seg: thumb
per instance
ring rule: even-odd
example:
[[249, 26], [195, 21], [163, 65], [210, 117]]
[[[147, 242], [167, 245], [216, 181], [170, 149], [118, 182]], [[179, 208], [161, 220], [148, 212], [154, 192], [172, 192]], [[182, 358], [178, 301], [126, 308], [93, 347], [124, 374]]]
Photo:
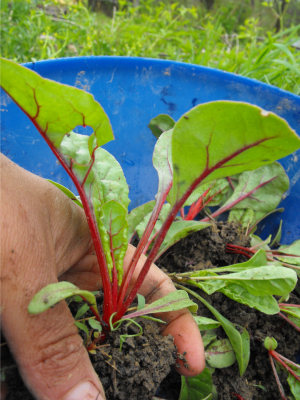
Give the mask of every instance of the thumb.
[[78, 333], [70, 312], [65, 302], [61, 302], [53, 308], [39, 315], [29, 315], [25, 311], [5, 321], [5, 335], [19, 368], [20, 373], [25, 384], [37, 400], [104, 400], [105, 396], [102, 386], [90, 362], [88, 354]]

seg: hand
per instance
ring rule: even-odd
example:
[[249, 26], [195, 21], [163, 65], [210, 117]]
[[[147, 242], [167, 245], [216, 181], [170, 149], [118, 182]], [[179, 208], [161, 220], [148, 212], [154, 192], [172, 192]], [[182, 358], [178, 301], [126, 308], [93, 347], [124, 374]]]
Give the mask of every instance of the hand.
[[[1, 235], [1, 280], [2, 284], [1, 297], [1, 310], [2, 330], [17, 363], [24, 382], [37, 399], [54, 400], [62, 399], [66, 400], [105, 399], [101, 384], [91, 364], [70, 312], [65, 302], [61, 302], [52, 309], [38, 315], [29, 315], [27, 311], [28, 305], [34, 294], [47, 285], [58, 281], [67, 280], [83, 289], [96, 290], [101, 287], [101, 279], [92, 242], [83, 210], [76, 205], [54, 186], [45, 180], [22, 169], [1, 155], [0, 159], [1, 183], [1, 214], [2, 218]], [[199, 373], [204, 369], [204, 352], [199, 330], [188, 310], [159, 315], [168, 322], [162, 329], [162, 335], [172, 334], [179, 352], [187, 352], [186, 357], [191, 369], [180, 368], [179, 372], [190, 377]], [[153, 265], [140, 291], [149, 303], [176, 289], [171, 281], [163, 272]], [[124, 269], [128, 266], [134, 248], [130, 245], [124, 261]], [[140, 259], [137, 270], [141, 268], [144, 260]], [[138, 270], [133, 279], [137, 276]]]

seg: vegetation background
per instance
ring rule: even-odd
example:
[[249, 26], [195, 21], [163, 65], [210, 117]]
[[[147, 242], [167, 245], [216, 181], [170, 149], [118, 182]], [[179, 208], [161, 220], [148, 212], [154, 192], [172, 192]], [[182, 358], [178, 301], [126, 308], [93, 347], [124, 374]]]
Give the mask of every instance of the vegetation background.
[[263, 81], [300, 95], [300, 0], [140, 0], [11, 0], [1, 0], [1, 56], [20, 63], [62, 57], [87, 56], [91, 55], [128, 56], [159, 58], [191, 63], [220, 69]]

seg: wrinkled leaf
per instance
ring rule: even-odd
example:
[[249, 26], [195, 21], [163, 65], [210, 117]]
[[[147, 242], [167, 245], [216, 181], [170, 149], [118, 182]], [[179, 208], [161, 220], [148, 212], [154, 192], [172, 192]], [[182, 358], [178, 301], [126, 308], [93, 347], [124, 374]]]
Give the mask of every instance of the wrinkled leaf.
[[92, 127], [96, 137], [98, 146], [102, 145], [113, 139], [113, 134], [109, 120], [99, 103], [95, 101], [92, 95], [76, 88], [58, 83], [42, 77], [29, 69], [2, 58], [1, 63], [1, 86], [28, 116], [50, 140], [56, 148], [59, 146], [65, 135], [79, 125]]
[[170, 293], [162, 298], [159, 299], [140, 310], [127, 315], [123, 319], [133, 318], [144, 315], [149, 314], [165, 312], [174, 311], [185, 308], [189, 308], [192, 313], [196, 313], [198, 308], [197, 304], [190, 300], [188, 295], [185, 290], [175, 291]]
[[82, 203], [80, 200], [80, 198], [74, 194], [67, 188], [60, 184], [49, 179], [47, 179], [48, 181], [58, 188], [65, 194], [73, 201], [82, 208]]
[[28, 312], [31, 314], [38, 314], [43, 312], [47, 310], [55, 305], [62, 300], [75, 295], [79, 295], [89, 302], [92, 307], [96, 307], [96, 299], [94, 295], [89, 291], [81, 290], [74, 285], [68, 282], [61, 282], [48, 285], [39, 291], [32, 299], [28, 307]]
[[175, 122], [169, 115], [165, 114], [161, 114], [156, 117], [151, 119], [151, 120], [148, 125], [149, 128], [152, 132], [154, 136], [158, 139], [163, 132], [168, 131], [174, 127], [175, 123]]
[[123, 271], [123, 260], [127, 250], [128, 245], [127, 238], [128, 223], [126, 222], [127, 210], [122, 205], [113, 200], [104, 204], [100, 209], [100, 217], [98, 220], [98, 226], [106, 258], [108, 270], [111, 277], [113, 266], [114, 264], [116, 268], [118, 277], [118, 284], [120, 285], [122, 281]]
[[257, 107], [245, 103], [225, 101], [216, 101], [197, 106], [181, 117], [174, 127], [172, 141], [173, 175], [174, 175], [171, 202], [172, 206], [178, 201], [189, 197], [189, 191], [204, 183], [220, 178], [236, 174], [245, 171], [251, 171], [285, 156], [297, 150], [300, 145], [300, 140], [295, 133], [284, 120], [271, 112], [267, 112]]
[[127, 217], [128, 227], [128, 242], [131, 242], [132, 238], [136, 231], [136, 228], [141, 222], [145, 217], [147, 215], [152, 212], [153, 209], [155, 205], [155, 201], [153, 200], [140, 206], [132, 210]]
[[212, 377], [210, 371], [206, 367], [203, 372], [195, 377], [189, 378], [181, 376], [181, 389], [180, 393], [179, 400], [212, 400]]
[[232, 365], [236, 360], [235, 352], [229, 340], [227, 339], [223, 339], [214, 342], [206, 349], [205, 353], [205, 357], [207, 362], [211, 367], [216, 368], [226, 368]]
[[228, 221], [229, 222], [236, 222], [241, 224], [244, 229], [246, 229], [252, 224], [254, 216], [254, 211], [251, 209], [232, 209], [229, 214]]
[[211, 330], [219, 327], [220, 325], [220, 323], [216, 321], [209, 318], [197, 316], [194, 316], [194, 320], [195, 320], [198, 326], [200, 331]]

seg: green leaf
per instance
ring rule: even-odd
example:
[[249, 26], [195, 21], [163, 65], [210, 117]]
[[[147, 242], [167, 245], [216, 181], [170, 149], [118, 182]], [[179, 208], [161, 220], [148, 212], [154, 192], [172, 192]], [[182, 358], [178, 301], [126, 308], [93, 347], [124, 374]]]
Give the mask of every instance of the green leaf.
[[212, 400], [212, 377], [210, 371], [206, 367], [203, 372], [195, 377], [189, 378], [181, 376], [181, 389], [180, 393], [179, 400]]
[[220, 325], [220, 323], [216, 321], [209, 318], [197, 316], [193, 316], [193, 317], [196, 322], [198, 326], [200, 331], [211, 330], [219, 327]]
[[[267, 265], [267, 259], [266, 254], [264, 250], [260, 249], [247, 261], [245, 262], [232, 265], [223, 267], [209, 269], [211, 270], [208, 271], [213, 272], [219, 272], [219, 273], [227, 271], [230, 272], [237, 272], [255, 268]], [[192, 276], [197, 276], [197, 272], [196, 272], [191, 275]]]
[[145, 302], [145, 297], [140, 294], [137, 294], [138, 304], [137, 309], [138, 311], [144, 308], [146, 303]]
[[111, 280], [112, 276], [113, 264], [117, 270], [118, 280], [118, 285], [121, 285], [123, 273], [123, 261], [128, 247], [127, 236], [128, 224], [126, 220], [127, 213], [127, 209], [122, 205], [113, 200], [104, 204], [100, 209], [100, 216], [98, 220], [98, 226], [105, 255]]
[[85, 324], [77, 321], [74, 321], [74, 322], [78, 329], [82, 330], [83, 331], [84, 331], [88, 338], [89, 336], [89, 331]]
[[[236, 209], [250, 209], [261, 212], [268, 213], [277, 207], [281, 200], [284, 192], [288, 190], [289, 184], [289, 180], [282, 166], [278, 163], [274, 162], [273, 164], [265, 165], [253, 171], [246, 171], [241, 174], [239, 178], [239, 182], [232, 195], [223, 206], [224, 208], [230, 204], [237, 203], [231, 208]], [[251, 192], [251, 195], [240, 201], [237, 200], [241, 199]]]
[[217, 339], [217, 335], [215, 330], [213, 328], [212, 330], [206, 331], [202, 333], [201, 331], [201, 333], [204, 349], [207, 346], [213, 341]]
[[88, 321], [89, 324], [92, 329], [96, 330], [101, 333], [102, 329], [102, 327], [100, 323], [96, 320], [92, 318], [89, 318]]
[[278, 230], [272, 241], [272, 244], [271, 242], [270, 247], [272, 247], [277, 244], [280, 243], [282, 232], [282, 226], [283, 220], [281, 220], [280, 223]]
[[228, 297], [242, 304], [244, 304], [256, 309], [266, 314], [271, 315], [277, 314], [280, 310], [277, 302], [275, 298], [271, 295], [259, 296], [254, 295], [248, 292], [249, 291], [240, 285], [235, 283], [231, 283], [220, 289], [218, 291], [224, 294]]
[[291, 307], [286, 306], [282, 307], [281, 306], [280, 311], [287, 313], [288, 315], [289, 313], [289, 319], [294, 323], [300, 328], [300, 308], [295, 307]]
[[3, 88], [49, 139], [55, 147], [59, 147], [65, 135], [79, 125], [92, 127], [97, 139], [97, 145], [101, 146], [114, 138], [109, 120], [99, 103], [95, 101], [92, 95], [76, 88], [58, 83], [42, 77], [33, 71], [10, 61], [3, 59], [1, 61], [1, 85]]
[[[87, 304], [83, 304], [78, 310], [74, 318], [76, 320], [78, 319], [83, 315], [89, 310], [89, 306]], [[80, 297], [81, 301], [83, 300]]]
[[214, 342], [206, 349], [205, 353], [205, 357], [207, 362], [211, 367], [216, 368], [226, 368], [232, 365], [236, 360], [235, 352], [229, 340], [227, 339], [223, 339]]
[[96, 216], [98, 218], [98, 211], [103, 204], [111, 200], [114, 200], [121, 204], [127, 209], [130, 202], [128, 196], [129, 190], [121, 167], [117, 160], [109, 153], [105, 150], [99, 147], [94, 150], [94, 161], [91, 157], [88, 147], [89, 136], [77, 134], [71, 131], [62, 141], [60, 150], [64, 156], [67, 165], [70, 166], [72, 160], [72, 171], [80, 183], [84, 185], [85, 194], [92, 200]]
[[82, 204], [79, 197], [74, 194], [67, 188], [60, 184], [49, 179], [47, 179], [48, 181], [58, 188], [65, 194], [73, 201], [82, 208], [83, 208]]
[[271, 235], [266, 239], [268, 240], [263, 240], [259, 237], [253, 234], [251, 234], [250, 236], [251, 242], [250, 242], [252, 249], [254, 246], [256, 250], [258, 249], [262, 249], [266, 251], [269, 251], [270, 249], [269, 245], [271, 241]]
[[155, 260], [159, 258], [164, 252], [180, 240], [193, 232], [199, 231], [207, 227], [211, 226], [211, 224], [203, 222], [196, 221], [190, 220], [192, 221], [186, 221], [183, 220], [174, 222], [169, 229], [167, 234], [163, 242], [160, 250], [158, 254], [155, 259]]
[[[285, 253], [291, 254], [292, 256], [285, 256], [287, 255], [280, 256], [276, 256], [280, 261], [288, 263], [295, 265], [300, 265], [300, 239], [298, 239], [290, 245], [281, 245], [277, 251], [281, 251]], [[294, 256], [292, 255], [294, 255], [299, 257], [292, 257]]]
[[131, 319], [140, 316], [148, 314], [167, 312], [179, 310], [184, 308], [188, 308], [192, 313], [196, 313], [198, 308], [197, 304], [190, 300], [188, 295], [185, 290], [175, 291], [170, 293], [162, 298], [159, 299], [140, 310], [125, 316], [121, 319], [126, 319], [130, 318]]
[[242, 286], [250, 293], [256, 296], [277, 295], [283, 296], [284, 295], [291, 292], [295, 287], [297, 282], [297, 275], [295, 271], [289, 268], [274, 266], [266, 266], [262, 267], [258, 267], [253, 269], [249, 269], [236, 273], [217, 276], [208, 276], [198, 277], [199, 280], [210, 280], [205, 284], [214, 287], [221, 287], [221, 281], [227, 284], [230, 283], [236, 283]]
[[148, 125], [149, 128], [152, 132], [154, 136], [158, 139], [163, 132], [168, 131], [174, 127], [175, 123], [175, 122], [169, 115], [165, 114], [161, 114], [156, 117], [151, 119]]
[[251, 171], [285, 156], [297, 150], [300, 145], [300, 140], [295, 133], [284, 120], [271, 112], [267, 112], [257, 107], [245, 103], [225, 101], [217, 101], [197, 106], [181, 117], [174, 127], [172, 140], [173, 180], [171, 202], [172, 206], [191, 190], [197, 186], [216, 179], [236, 174], [245, 171]]
[[[295, 398], [295, 400], [300, 400], [300, 383], [293, 375], [289, 373], [288, 376], [287, 381], [290, 387], [290, 389]], [[296, 375], [300, 377], [300, 370], [295, 370]]]
[[[150, 241], [153, 237], [161, 228], [169, 213], [170, 209], [170, 205], [166, 203], [167, 204], [164, 204], [159, 214], [159, 216], [157, 220], [150, 236]], [[145, 231], [152, 214], [151, 211], [149, 214], [145, 216], [141, 222], [137, 225], [136, 230], [139, 237], [140, 239]]]
[[96, 299], [94, 295], [89, 291], [81, 290], [74, 285], [68, 282], [60, 282], [48, 285], [39, 291], [32, 299], [28, 307], [28, 312], [31, 314], [38, 314], [43, 312], [47, 310], [55, 305], [59, 302], [71, 296], [78, 295], [82, 296], [85, 300], [89, 302], [90, 306], [97, 308], [96, 303]]
[[224, 317], [212, 306], [204, 299], [196, 293], [189, 289], [177, 284], [176, 286], [185, 290], [191, 294], [203, 303], [211, 312], [215, 317], [221, 324], [228, 337], [235, 352], [237, 360], [239, 367], [240, 375], [242, 376], [246, 369], [249, 362], [250, 352], [250, 341], [248, 332], [244, 328], [242, 335], [239, 332], [230, 321], [229, 321]]
[[155, 201], [153, 200], [140, 206], [132, 210], [129, 214], [127, 218], [128, 226], [128, 241], [129, 243], [132, 239], [136, 231], [137, 226], [138, 226], [145, 217], [147, 215], [152, 211], [155, 205]]
[[275, 341], [277, 340], [271, 337], [266, 337], [264, 341], [264, 347], [269, 351], [276, 350], [276, 349], [278, 345], [277, 341]]
[[229, 212], [228, 222], [236, 222], [241, 224], [244, 229], [246, 229], [250, 226], [253, 221], [254, 215], [254, 211], [251, 209], [231, 209], [230, 214]]

